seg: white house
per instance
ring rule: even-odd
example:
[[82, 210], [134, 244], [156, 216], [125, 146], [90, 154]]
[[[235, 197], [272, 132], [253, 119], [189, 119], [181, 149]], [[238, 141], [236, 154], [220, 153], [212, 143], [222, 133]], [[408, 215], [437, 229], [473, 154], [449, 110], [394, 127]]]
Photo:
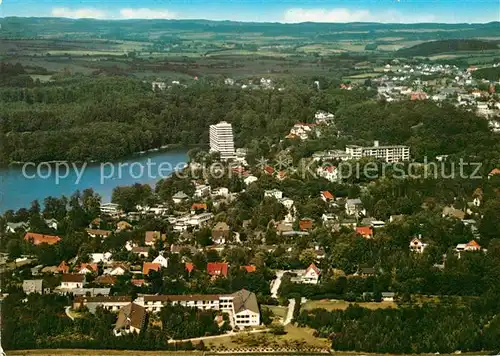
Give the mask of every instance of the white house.
[[131, 251], [136, 254], [140, 257], [144, 258], [148, 258], [149, 252], [149, 247], [141, 247], [135, 246], [137, 247], [133, 247]]
[[188, 225], [200, 227], [206, 224], [212, 219], [214, 215], [211, 213], [204, 213], [200, 214], [190, 215], [189, 216], [186, 222]]
[[57, 230], [58, 226], [58, 222], [57, 220], [52, 218], [53, 219], [46, 219], [44, 220], [46, 225], [50, 228], [56, 230]]
[[460, 252], [467, 251], [465, 252], [473, 251], [477, 251], [481, 250], [481, 246], [474, 240], [472, 240], [466, 244], [459, 244], [457, 245], [455, 250], [458, 252]]
[[63, 274], [61, 280], [60, 290], [61, 289], [70, 289], [83, 288], [86, 282], [86, 279], [85, 274]]
[[271, 190], [265, 190], [264, 195], [265, 199], [266, 198], [268, 197], [278, 199], [276, 200], [282, 199], [283, 195], [282, 191], [281, 191], [277, 189], [273, 189]]
[[189, 198], [184, 192], [180, 191], [173, 195], [172, 198], [175, 204], [177, 204], [181, 203], [185, 201]]
[[292, 209], [293, 205], [294, 205], [294, 201], [291, 199], [286, 197], [282, 197], [284, 198], [279, 199], [279, 202], [288, 210]]
[[100, 205], [100, 210], [102, 214], [116, 215], [120, 213], [119, 206], [118, 204], [110, 203], [104, 203]]
[[247, 186], [254, 182], [258, 181], [258, 178], [252, 175], [250, 175], [243, 180], [246, 186], [247, 184]]
[[215, 197], [216, 196], [228, 197], [229, 195], [229, 189], [224, 187], [218, 187], [220, 188], [213, 189], [211, 195]]
[[323, 213], [322, 216], [323, 223], [327, 225], [330, 224], [332, 224], [338, 220], [338, 216], [332, 213]]
[[20, 230], [27, 231], [29, 228], [29, 223], [25, 222], [13, 223], [10, 222], [6, 224], [6, 232], [13, 233], [17, 230], [20, 229]]
[[301, 277], [302, 283], [309, 284], [318, 284], [319, 279], [320, 275], [320, 270], [312, 263], [306, 270], [303, 276]]
[[200, 184], [199, 185], [195, 185], [195, 188], [194, 197], [201, 198], [209, 195], [210, 193], [210, 185]]
[[409, 247], [412, 252], [418, 253], [422, 254], [427, 246], [428, 245], [424, 243], [419, 239], [421, 238], [413, 238], [410, 243]]
[[116, 276], [120, 276], [125, 274], [126, 273], [126, 269], [122, 266], [118, 265], [118, 266], [108, 268], [103, 271], [103, 274], [107, 275]]
[[91, 257], [92, 263], [97, 263], [101, 262], [106, 263], [110, 261], [112, 256], [113, 255], [109, 252], [105, 252], [107, 253], [92, 253], [90, 257]]
[[160, 254], [151, 262], [156, 263], [157, 263], [161, 265], [162, 267], [167, 268], [168, 266], [168, 258], [166, 258]]
[[363, 207], [362, 201], [358, 198], [354, 199], [347, 199], [345, 206], [345, 208], [346, 214], [351, 216], [356, 215], [366, 215], [366, 211]]
[[331, 182], [337, 181], [338, 179], [338, 172], [337, 167], [330, 165], [325, 165], [327, 166], [322, 166], [317, 168], [316, 172], [319, 177], [322, 177]]

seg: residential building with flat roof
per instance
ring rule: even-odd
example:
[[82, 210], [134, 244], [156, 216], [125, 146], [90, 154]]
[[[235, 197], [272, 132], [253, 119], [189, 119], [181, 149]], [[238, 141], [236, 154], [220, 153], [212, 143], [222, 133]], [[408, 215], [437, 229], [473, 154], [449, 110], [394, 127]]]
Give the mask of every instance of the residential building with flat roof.
[[350, 145], [346, 146], [346, 153], [350, 155], [351, 159], [360, 159], [364, 157], [371, 157], [382, 160], [386, 162], [391, 163], [403, 161], [408, 161], [410, 158], [410, 150], [408, 146], [400, 145], [394, 145], [380, 146], [378, 141], [374, 141], [374, 145], [370, 147], [366, 147], [355, 145]]
[[219, 152], [220, 154], [221, 160], [233, 159], [235, 156], [234, 142], [232, 126], [231, 124], [224, 121], [222, 121], [215, 125], [210, 125], [210, 150], [213, 152]]

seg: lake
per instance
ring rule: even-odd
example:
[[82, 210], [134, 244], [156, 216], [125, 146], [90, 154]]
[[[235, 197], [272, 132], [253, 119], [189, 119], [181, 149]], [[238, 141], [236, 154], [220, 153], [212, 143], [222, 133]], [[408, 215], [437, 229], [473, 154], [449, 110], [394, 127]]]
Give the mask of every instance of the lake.
[[42, 205], [44, 199], [49, 196], [59, 197], [63, 195], [68, 197], [77, 190], [81, 191], [87, 188], [91, 188], [101, 196], [103, 202], [110, 202], [113, 187], [132, 185], [136, 183], [153, 185], [159, 180], [172, 174], [174, 170], [182, 169], [188, 159], [186, 150], [176, 150], [174, 151], [150, 152], [125, 159], [121, 161], [98, 164], [44, 163], [37, 165], [12, 165], [8, 167], [0, 168], [0, 213], [10, 209], [28, 208], [33, 200], [37, 199]]

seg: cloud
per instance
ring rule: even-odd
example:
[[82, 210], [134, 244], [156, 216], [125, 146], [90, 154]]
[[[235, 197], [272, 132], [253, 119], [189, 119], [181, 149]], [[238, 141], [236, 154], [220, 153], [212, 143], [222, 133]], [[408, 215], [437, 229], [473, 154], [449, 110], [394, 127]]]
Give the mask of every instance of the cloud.
[[177, 18], [177, 14], [173, 12], [169, 11], [165, 9], [157, 9], [141, 8], [135, 9], [129, 8], [125, 8], [120, 10], [120, 18], [125, 19], [172, 19]]
[[73, 10], [68, 8], [53, 8], [51, 13], [54, 17], [77, 18], [96, 18], [98, 19], [105, 18], [106, 14], [102, 11], [97, 9], [91, 8], [82, 8]]
[[409, 17], [395, 10], [389, 10], [377, 13], [372, 13], [371, 11], [362, 9], [358, 10], [352, 10], [345, 8], [323, 9], [325, 8], [314, 9], [292, 8], [285, 11], [283, 18], [284, 22], [292, 23], [307, 22], [333, 22], [337, 23], [358, 22], [373, 22], [398, 23], [436, 22], [436, 18], [432, 15], [425, 15], [411, 14]]

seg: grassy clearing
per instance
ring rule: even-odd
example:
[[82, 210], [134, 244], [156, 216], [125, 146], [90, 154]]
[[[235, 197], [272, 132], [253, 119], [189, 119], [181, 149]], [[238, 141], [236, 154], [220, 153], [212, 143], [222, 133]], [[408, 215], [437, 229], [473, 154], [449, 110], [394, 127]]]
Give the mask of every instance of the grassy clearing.
[[330, 311], [333, 310], [343, 310], [347, 309], [349, 305], [353, 305], [356, 304], [362, 307], [373, 310], [378, 309], [393, 308], [397, 308], [397, 304], [394, 302], [369, 302], [353, 303], [341, 300], [311, 300], [307, 302], [302, 306], [302, 310], [310, 310], [318, 308], [322, 308]]
[[266, 308], [271, 310], [275, 316], [282, 318], [283, 318], [286, 316], [287, 312], [287, 307], [270, 305], [262, 305], [263, 308]]
[[248, 334], [235, 336], [231, 336], [209, 340], [205, 341], [205, 346], [212, 349], [229, 349], [245, 347], [271, 347], [275, 348], [282, 347], [315, 347], [329, 349], [331, 344], [327, 339], [319, 338], [313, 336], [314, 330], [310, 328], [300, 328], [292, 325], [288, 325], [285, 327], [286, 335], [276, 335], [268, 333]]

